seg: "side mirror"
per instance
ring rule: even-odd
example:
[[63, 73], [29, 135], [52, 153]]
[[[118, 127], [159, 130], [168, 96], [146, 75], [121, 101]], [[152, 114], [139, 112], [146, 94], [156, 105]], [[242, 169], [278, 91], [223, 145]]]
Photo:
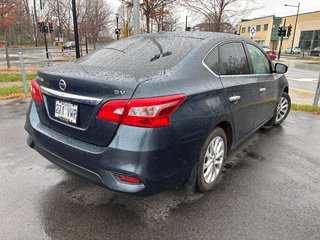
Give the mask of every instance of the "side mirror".
[[275, 73], [282, 74], [286, 73], [288, 69], [289, 68], [285, 65], [281, 63], [276, 63], [275, 66]]

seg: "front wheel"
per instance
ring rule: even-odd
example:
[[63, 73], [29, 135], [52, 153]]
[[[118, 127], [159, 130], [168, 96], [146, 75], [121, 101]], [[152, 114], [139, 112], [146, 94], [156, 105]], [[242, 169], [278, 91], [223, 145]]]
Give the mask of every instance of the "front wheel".
[[285, 120], [288, 115], [290, 111], [291, 105], [291, 101], [290, 97], [287, 93], [283, 92], [277, 106], [276, 112], [274, 117], [273, 118], [267, 125], [271, 125], [276, 126], [274, 125], [279, 125]]
[[223, 129], [216, 127], [208, 137], [205, 142], [201, 150], [198, 168], [197, 175], [197, 190], [201, 192], [205, 192], [211, 190], [219, 182], [221, 178], [225, 160], [227, 152], [227, 140], [226, 135]]

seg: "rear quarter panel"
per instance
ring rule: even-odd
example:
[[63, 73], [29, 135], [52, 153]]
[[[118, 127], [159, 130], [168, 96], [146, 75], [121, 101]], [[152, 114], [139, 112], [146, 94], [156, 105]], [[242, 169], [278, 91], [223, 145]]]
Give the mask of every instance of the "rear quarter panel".
[[[132, 98], [140, 98], [178, 94], [182, 93], [186, 95], [186, 99], [173, 114], [171, 117], [170, 136], [171, 143], [176, 146], [178, 150], [176, 158], [182, 158], [181, 162], [193, 163], [198, 160], [200, 150], [208, 134], [222, 121], [228, 121], [231, 125], [231, 117], [228, 106], [223, 95], [223, 87], [218, 77], [216, 77], [202, 65], [202, 61], [207, 52], [211, 49], [211, 45], [198, 51], [189, 53], [189, 55], [178, 64], [174, 69], [167, 71], [165, 75], [156, 77], [139, 85]], [[188, 167], [192, 167], [191, 163]]]

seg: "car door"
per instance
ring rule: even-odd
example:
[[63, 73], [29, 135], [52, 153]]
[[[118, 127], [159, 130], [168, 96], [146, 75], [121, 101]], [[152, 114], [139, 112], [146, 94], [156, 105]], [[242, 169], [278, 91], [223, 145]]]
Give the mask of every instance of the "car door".
[[245, 48], [242, 42], [229, 42], [219, 46], [219, 71], [221, 83], [224, 87], [224, 96], [229, 105], [230, 110], [232, 114], [235, 136], [235, 142], [239, 142], [254, 130], [256, 121], [257, 114], [259, 114], [258, 108], [256, 104], [259, 97], [259, 83], [258, 78], [250, 74], [250, 68]]
[[256, 78], [257, 80], [258, 98], [256, 104], [257, 109], [256, 116], [255, 127], [257, 127], [273, 116], [277, 103], [279, 94], [277, 89], [277, 74], [274, 74], [272, 70], [271, 63], [267, 56], [257, 47], [249, 43], [246, 43], [246, 46], [248, 53], [249, 64], [251, 67], [252, 76]]

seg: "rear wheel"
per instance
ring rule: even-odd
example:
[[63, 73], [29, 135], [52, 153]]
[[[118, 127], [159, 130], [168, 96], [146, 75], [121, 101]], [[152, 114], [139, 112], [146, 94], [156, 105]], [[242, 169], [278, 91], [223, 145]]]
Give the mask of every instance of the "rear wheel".
[[276, 112], [274, 117], [273, 118], [267, 125], [279, 125], [285, 120], [288, 115], [290, 111], [291, 105], [291, 101], [290, 97], [287, 93], [283, 92], [277, 106]]
[[221, 178], [225, 160], [227, 151], [227, 140], [225, 132], [221, 128], [217, 127], [213, 131], [208, 137], [205, 142], [202, 148], [200, 156], [197, 174], [197, 190], [201, 192], [205, 192], [210, 190], [219, 182]]

